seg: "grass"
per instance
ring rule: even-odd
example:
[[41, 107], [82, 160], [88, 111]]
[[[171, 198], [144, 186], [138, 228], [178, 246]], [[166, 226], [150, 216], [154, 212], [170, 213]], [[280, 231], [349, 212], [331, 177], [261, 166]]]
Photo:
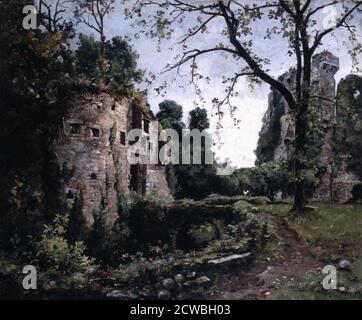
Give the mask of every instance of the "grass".
[[337, 271], [337, 290], [324, 290], [321, 284], [325, 275], [321, 273], [315, 273], [309, 276], [301, 286], [297, 287], [291, 287], [283, 288], [272, 291], [268, 299], [275, 300], [362, 300], [362, 259], [359, 259], [354, 262], [352, 272], [341, 271]]
[[316, 210], [308, 213], [304, 216], [293, 218], [287, 217], [291, 206], [285, 205], [273, 205], [263, 206], [264, 210], [276, 215], [286, 218], [290, 227], [296, 231], [302, 238], [310, 244], [312, 253], [320, 260], [324, 262], [334, 262], [343, 258], [352, 259], [356, 259], [361, 256], [362, 234], [362, 205], [319, 204], [315, 204]]
[[274, 290], [267, 299], [310, 300], [362, 299], [362, 254], [361, 250], [362, 242], [362, 205], [358, 204], [354, 205], [326, 204], [314, 204], [316, 210], [305, 215], [294, 218], [289, 216], [290, 205], [266, 205], [262, 207], [262, 210], [283, 218], [285, 218], [290, 227], [296, 231], [310, 246], [311, 251], [317, 259], [327, 264], [336, 265], [340, 259], [349, 259], [353, 264], [353, 268], [351, 272], [338, 271], [337, 276], [337, 284], [340, 289], [334, 290], [324, 290], [321, 285], [321, 281], [325, 275], [318, 273], [312, 274], [300, 287], [290, 287]]

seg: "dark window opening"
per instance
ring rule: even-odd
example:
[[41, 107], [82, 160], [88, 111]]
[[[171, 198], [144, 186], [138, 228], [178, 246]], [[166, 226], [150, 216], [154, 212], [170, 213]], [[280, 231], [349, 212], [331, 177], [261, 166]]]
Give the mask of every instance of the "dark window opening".
[[100, 129], [92, 128], [91, 129], [91, 133], [93, 137], [98, 137], [96, 138], [100, 137]]
[[69, 199], [74, 199], [74, 193], [70, 190], [69, 190], [66, 195], [66, 198]]
[[146, 174], [146, 166], [142, 165], [131, 165], [130, 189], [133, 191], [137, 192], [139, 194], [145, 194], [146, 190], [146, 178], [145, 180]]
[[144, 129], [145, 133], [149, 133], [149, 129], [150, 121], [149, 121], [145, 119], [144, 122]]
[[91, 180], [97, 180], [97, 176], [96, 173], [92, 173], [91, 176]]
[[126, 145], [126, 133], [125, 132], [121, 132], [120, 135], [120, 141], [122, 145]]
[[101, 109], [102, 107], [102, 103], [97, 103], [96, 105], [98, 109]]
[[116, 108], [116, 103], [117, 102], [113, 101], [111, 109], [114, 111]]
[[358, 184], [360, 185], [356, 185], [353, 189], [352, 193], [353, 197], [353, 201], [362, 200], [362, 184]]
[[81, 134], [81, 124], [70, 124], [70, 133], [73, 134]]

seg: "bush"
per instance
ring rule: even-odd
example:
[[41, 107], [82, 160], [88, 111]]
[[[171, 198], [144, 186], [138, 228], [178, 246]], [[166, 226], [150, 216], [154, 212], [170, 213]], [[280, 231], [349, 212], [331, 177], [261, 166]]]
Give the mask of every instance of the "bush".
[[78, 241], [72, 246], [64, 237], [67, 229], [69, 220], [68, 216], [63, 216], [57, 215], [52, 225], [46, 225], [43, 234], [42, 238], [37, 245], [37, 256], [41, 268], [45, 270], [49, 269], [67, 274], [77, 272], [84, 272], [93, 265], [94, 260], [89, 258], [85, 254], [85, 250], [86, 248], [83, 242]]
[[218, 236], [218, 232], [216, 228], [213, 224], [209, 223], [203, 223], [205, 224], [197, 225], [191, 225], [190, 229], [188, 230], [187, 234], [191, 242], [193, 247], [200, 248], [207, 244], [211, 241], [216, 239]]
[[166, 220], [166, 212], [163, 200], [152, 195], [151, 196], [141, 197], [137, 199], [133, 199], [132, 208], [130, 209], [129, 224], [130, 231], [133, 242], [133, 248], [143, 248], [148, 245], [152, 245], [161, 242], [167, 241], [168, 238]]

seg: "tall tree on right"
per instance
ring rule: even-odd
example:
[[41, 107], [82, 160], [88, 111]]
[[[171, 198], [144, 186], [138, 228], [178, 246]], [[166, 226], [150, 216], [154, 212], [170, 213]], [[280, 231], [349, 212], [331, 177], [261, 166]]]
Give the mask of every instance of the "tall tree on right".
[[[226, 85], [225, 96], [213, 100], [218, 109], [226, 104], [234, 111], [231, 97], [235, 96], [240, 78], [247, 77], [252, 81], [267, 83], [281, 94], [287, 103], [294, 119], [296, 135], [294, 143], [295, 193], [293, 210], [299, 213], [306, 211], [305, 184], [307, 120], [308, 110], [314, 97], [311, 92], [312, 64], [312, 57], [327, 38], [339, 29], [344, 29], [352, 45], [350, 49], [351, 57], [355, 63], [362, 49], [356, 35], [357, 29], [353, 23], [354, 14], [361, 14], [362, 1], [352, 0], [333, 1], [329, 0], [256, 0], [190, 1], [176, 0], [156, 1], [138, 1], [133, 10], [126, 12], [132, 17], [136, 12], [140, 17], [140, 24], [144, 26], [146, 33], [157, 37], [169, 39], [175, 31], [185, 30], [180, 42], [184, 50], [182, 54], [177, 53], [174, 64], [167, 66], [167, 70], [179, 70], [182, 65], [190, 66], [191, 74], [191, 84], [195, 85], [196, 93], [202, 93], [196, 81], [206, 77], [201, 75], [197, 63], [200, 56], [222, 53], [224, 57], [235, 60], [234, 74], [224, 76], [222, 84]], [[267, 47], [271, 40], [287, 44], [287, 52], [280, 52], [280, 56], [287, 55], [294, 57], [296, 69], [295, 90], [290, 90], [280, 81], [273, 76], [268, 67], [274, 56], [260, 56], [255, 48], [253, 38], [254, 33], [262, 34], [264, 29], [265, 33], [260, 38], [259, 47]], [[337, 13], [336, 19], [321, 18], [321, 12], [331, 9]], [[220, 36], [216, 37], [210, 30], [221, 30]], [[150, 26], [154, 26], [154, 32], [149, 32]], [[174, 24], [179, 24], [178, 29]]]

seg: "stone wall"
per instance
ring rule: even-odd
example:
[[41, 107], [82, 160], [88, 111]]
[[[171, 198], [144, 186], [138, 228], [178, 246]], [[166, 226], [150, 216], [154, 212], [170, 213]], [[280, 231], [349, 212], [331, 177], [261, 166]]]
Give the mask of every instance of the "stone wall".
[[[339, 68], [339, 59], [329, 52], [325, 51], [314, 56], [312, 63], [312, 94], [315, 98], [311, 101], [309, 113], [310, 121], [314, 121], [315, 126], [318, 128], [318, 134], [322, 142], [314, 159], [319, 171], [319, 183], [311, 201], [329, 201], [346, 202], [352, 199], [353, 187], [361, 183], [356, 175], [347, 169], [347, 160], [349, 156], [348, 152], [341, 154], [336, 151], [335, 131], [339, 124], [338, 114], [336, 104], [332, 101], [336, 101], [336, 82], [334, 77]], [[288, 152], [290, 143], [294, 141], [295, 134], [293, 119], [288, 109], [286, 102], [278, 102], [278, 94], [273, 90], [269, 97], [269, 101], [268, 108], [263, 120], [263, 127], [260, 135], [261, 139], [271, 129], [274, 111], [278, 103], [282, 105], [284, 110], [277, 120], [279, 121], [279, 141], [273, 146], [274, 150], [273, 161], [283, 161], [289, 158]], [[294, 91], [295, 75], [295, 69], [291, 68], [290, 71], [282, 75], [279, 79], [289, 90]], [[336, 162], [341, 163], [336, 171]], [[313, 139], [312, 135], [307, 137]]]
[[[94, 221], [94, 213], [99, 212], [105, 215], [108, 223], [112, 224], [117, 218], [118, 200], [119, 196], [128, 194], [132, 188], [131, 184], [132, 176], [131, 167], [127, 159], [127, 153], [129, 148], [128, 133], [133, 127], [132, 115], [135, 114], [134, 109], [138, 108], [141, 121], [137, 121], [143, 125], [143, 118], [147, 117], [143, 114], [142, 109], [130, 102], [125, 98], [113, 97], [109, 94], [104, 92], [97, 93], [84, 90], [71, 94], [68, 104], [68, 113], [62, 123], [56, 140], [53, 145], [54, 152], [58, 160], [62, 173], [63, 190], [67, 205], [71, 208], [77, 198], [81, 201], [83, 214], [85, 218], [87, 227], [91, 227]], [[136, 173], [144, 175], [137, 178], [146, 179], [146, 190], [134, 190], [144, 193], [152, 192], [166, 198], [171, 198], [168, 188], [164, 168], [157, 165], [148, 172], [148, 166], [145, 166], [145, 170]]]

